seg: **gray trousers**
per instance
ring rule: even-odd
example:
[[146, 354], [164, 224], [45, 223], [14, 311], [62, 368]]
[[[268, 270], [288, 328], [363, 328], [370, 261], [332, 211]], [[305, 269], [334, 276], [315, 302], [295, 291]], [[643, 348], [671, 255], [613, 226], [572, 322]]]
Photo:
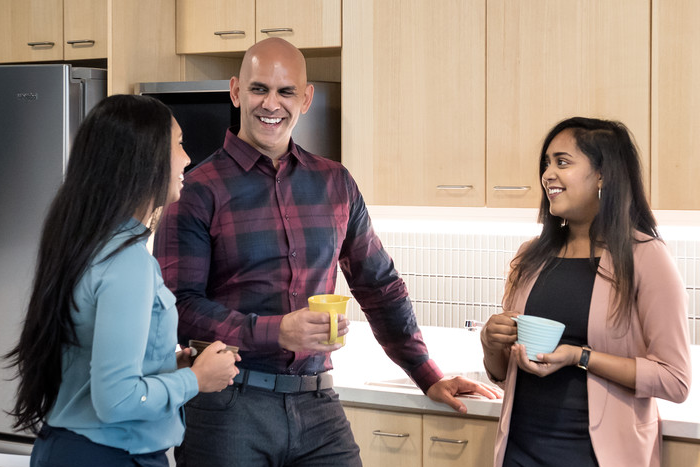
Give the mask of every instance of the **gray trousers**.
[[354, 467], [361, 466], [358, 447], [354, 440], [349, 424], [337, 395], [332, 389], [290, 394], [277, 393], [248, 386], [242, 391], [236, 384], [219, 393], [199, 394], [185, 406], [186, 422], [186, 431], [183, 444], [174, 450], [178, 467], [244, 467], [269, 466], [282, 467], [341, 466]]

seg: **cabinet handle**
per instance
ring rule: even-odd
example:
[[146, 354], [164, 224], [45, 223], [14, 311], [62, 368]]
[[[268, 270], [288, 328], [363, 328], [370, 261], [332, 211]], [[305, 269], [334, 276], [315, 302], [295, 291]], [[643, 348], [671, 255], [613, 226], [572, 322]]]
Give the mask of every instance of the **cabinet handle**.
[[40, 46], [47, 46], [52, 47], [56, 44], [54, 42], [48, 41], [41, 41], [37, 42], [28, 42], [27, 45], [31, 47]]
[[409, 433], [396, 433], [384, 432], [379, 430], [375, 430], [371, 433], [376, 436], [392, 437], [397, 438], [406, 438], [410, 436]]
[[468, 190], [473, 189], [473, 185], [437, 185], [437, 189], [440, 190]]
[[531, 187], [529, 186], [495, 186], [492, 188], [496, 191], [526, 191], [531, 189]]
[[293, 32], [293, 28], [265, 28], [260, 30], [261, 33], [266, 33], [285, 32]]
[[93, 45], [95, 44], [95, 40], [85, 39], [81, 40], [70, 40], [65, 42], [70, 45], [81, 44], [88, 44]]
[[430, 439], [433, 442], [445, 443], [462, 445], [466, 445], [468, 442], [468, 440], [452, 439], [448, 438], [444, 438], [433, 436], [431, 436]]
[[230, 30], [228, 31], [218, 31], [214, 32], [214, 35], [220, 36], [229, 35], [245, 35], [245, 31], [241, 30]]

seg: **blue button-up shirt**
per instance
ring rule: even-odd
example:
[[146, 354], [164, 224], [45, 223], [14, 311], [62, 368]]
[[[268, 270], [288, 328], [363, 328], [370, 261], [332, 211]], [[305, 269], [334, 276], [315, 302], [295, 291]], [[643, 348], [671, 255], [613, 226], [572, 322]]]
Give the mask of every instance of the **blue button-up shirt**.
[[198, 384], [195, 374], [188, 368], [178, 370], [175, 356], [177, 317], [174, 296], [163, 283], [158, 263], [148, 252], [145, 239], [128, 247], [107, 260], [102, 260], [129, 237], [144, 231], [145, 226], [133, 219], [116, 234], [96, 257], [76, 286], [74, 295], [77, 308], [72, 310], [78, 345], [65, 347], [62, 360], [62, 380], [57, 399], [47, 418], [48, 425], [66, 428], [87, 437], [95, 442], [137, 453], [155, 452], [181, 443], [184, 431], [180, 407], [198, 393]]

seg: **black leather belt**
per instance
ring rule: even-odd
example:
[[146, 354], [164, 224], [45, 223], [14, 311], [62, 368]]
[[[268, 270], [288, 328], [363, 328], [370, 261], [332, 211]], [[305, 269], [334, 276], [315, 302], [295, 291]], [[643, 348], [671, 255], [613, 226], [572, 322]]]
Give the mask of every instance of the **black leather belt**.
[[332, 388], [333, 384], [332, 376], [326, 372], [315, 375], [297, 375], [275, 374], [268, 373], [244, 369], [240, 369], [240, 373], [234, 377], [234, 383], [244, 388], [248, 386], [280, 393], [294, 393], [315, 391]]

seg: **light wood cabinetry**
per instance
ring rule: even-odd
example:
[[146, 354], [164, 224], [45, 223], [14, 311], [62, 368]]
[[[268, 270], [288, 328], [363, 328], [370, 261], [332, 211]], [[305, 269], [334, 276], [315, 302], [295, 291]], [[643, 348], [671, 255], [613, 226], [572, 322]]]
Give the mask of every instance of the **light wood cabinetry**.
[[108, 0], [63, 0], [64, 44], [64, 60], [73, 60], [103, 58], [107, 58], [107, 8]]
[[140, 82], [157, 81], [180, 81], [181, 66], [180, 59], [175, 50], [175, 0], [108, 0], [108, 94], [125, 93], [133, 93], [135, 85]]
[[177, 0], [177, 52], [181, 54], [243, 52], [256, 42], [269, 37], [282, 37], [302, 49], [341, 47], [341, 0], [257, 0]]
[[[400, 466], [405, 467], [442, 467], [493, 466], [495, 439], [497, 431], [497, 420], [492, 420], [444, 415], [420, 414], [351, 406], [345, 406], [344, 410], [351, 424], [354, 437], [360, 448], [360, 453], [364, 467]], [[700, 441], [665, 438], [663, 442], [662, 467], [700, 467]]]
[[474, 419], [468, 419], [457, 417], [430, 415], [423, 415], [423, 465], [427, 467], [493, 466], [495, 440], [497, 429], [497, 422], [492, 420]]
[[63, 0], [0, 0], [0, 62], [22, 62], [63, 60]]
[[346, 415], [351, 424], [356, 443], [359, 445], [362, 462], [365, 467], [382, 467], [387, 466], [422, 467], [422, 415], [345, 406]]
[[177, 0], [177, 53], [183, 54], [200, 53], [231, 52], [244, 51], [255, 43], [255, 0]]
[[[549, 129], [561, 119], [577, 115], [620, 120], [634, 133], [645, 166], [645, 178], [648, 183], [650, 132], [650, 0], [574, 0], [565, 2], [533, 0], [488, 0], [487, 5], [487, 93], [486, 116], [487, 205], [491, 207], [538, 207], [542, 191], [538, 177], [538, 160], [541, 143]], [[678, 79], [677, 73], [669, 72], [668, 79]]]
[[667, 439], [663, 441], [662, 467], [700, 467], [700, 443], [696, 442], [691, 442]]
[[493, 464], [493, 452], [497, 425], [496, 421], [462, 417], [407, 413], [367, 408], [350, 407], [346, 406], [345, 411], [352, 428], [355, 439], [360, 448], [360, 454], [365, 467], [381, 467], [391, 465], [398, 465], [402, 467], [421, 466], [430, 467], [485, 466]]
[[256, 42], [271, 37], [282, 37], [301, 49], [324, 48], [336, 48], [341, 46], [341, 0], [296, 0], [292, 3], [288, 0], [256, 0]]
[[652, 137], [651, 164], [652, 170], [651, 193], [652, 207], [656, 209], [700, 209], [700, 186], [697, 179], [700, 172], [700, 71], [700, 3], [695, 0], [679, 0], [671, 2], [654, 1], [652, 12], [653, 23], [652, 72]]
[[0, 62], [32, 62], [107, 58], [107, 0], [0, 0]]
[[341, 131], [343, 161], [355, 178], [367, 201], [372, 204], [479, 206], [484, 205], [485, 103], [485, 2], [478, 0], [460, 0], [442, 1], [438, 9], [432, 0], [354, 0], [343, 2], [343, 44], [342, 65], [342, 102], [344, 118]]
[[649, 178], [650, 117], [650, 0], [622, 0], [611, 4], [605, 0], [574, 0], [565, 2], [532, 0], [444, 1], [438, 9], [428, 0], [358, 0], [343, 3], [343, 43], [354, 45], [343, 49], [342, 62], [343, 101], [343, 159], [370, 204], [514, 207], [537, 207], [541, 196], [537, 162], [540, 145], [547, 131], [559, 120], [576, 115], [622, 120], [633, 131], [640, 149], [647, 183]]

